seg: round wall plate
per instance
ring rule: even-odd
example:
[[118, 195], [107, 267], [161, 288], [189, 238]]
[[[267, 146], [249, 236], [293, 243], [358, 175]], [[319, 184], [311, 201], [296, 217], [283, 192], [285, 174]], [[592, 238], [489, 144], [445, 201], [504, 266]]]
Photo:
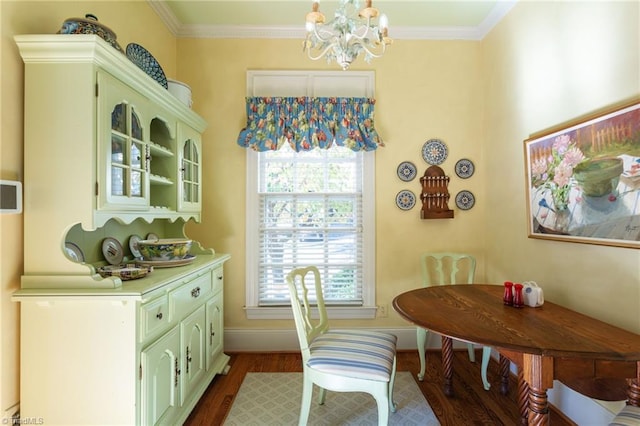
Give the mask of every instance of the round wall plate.
[[81, 263], [85, 261], [84, 255], [80, 247], [75, 244], [71, 242], [65, 242], [65, 253], [67, 257], [75, 262]]
[[406, 161], [399, 164], [397, 170], [397, 174], [400, 179], [406, 182], [413, 180], [417, 174], [417, 168], [412, 162]]
[[112, 237], [108, 237], [103, 240], [102, 245], [102, 251], [105, 259], [109, 264], [114, 265], [120, 264], [122, 262], [124, 255], [123, 249], [119, 241]]
[[446, 159], [448, 155], [448, 149], [446, 145], [441, 140], [437, 139], [430, 139], [423, 145], [422, 150], [422, 154], [423, 158], [428, 164], [435, 165], [439, 165], [443, 163]]
[[134, 234], [129, 237], [128, 245], [132, 255], [136, 258], [140, 258], [142, 257], [141, 253], [138, 248], [137, 243], [143, 239], [139, 236], [135, 234]]
[[467, 159], [460, 159], [455, 166], [455, 172], [457, 176], [461, 178], [466, 179], [472, 176], [474, 172], [475, 168], [473, 162]]
[[397, 194], [396, 199], [396, 206], [403, 210], [409, 210], [415, 206], [416, 200], [416, 196], [412, 191], [408, 190], [402, 190]]
[[462, 210], [469, 210], [474, 206], [475, 202], [475, 197], [470, 191], [464, 190], [457, 194], [455, 199], [457, 207]]

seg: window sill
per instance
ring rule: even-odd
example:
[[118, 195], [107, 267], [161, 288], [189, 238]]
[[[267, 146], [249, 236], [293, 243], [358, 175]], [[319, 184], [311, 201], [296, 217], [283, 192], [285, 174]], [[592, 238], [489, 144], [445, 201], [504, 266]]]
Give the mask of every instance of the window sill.
[[[372, 319], [376, 318], [377, 306], [363, 306], [361, 307], [326, 307], [327, 314], [330, 319]], [[293, 319], [292, 309], [289, 307], [253, 307], [245, 307], [247, 319]]]

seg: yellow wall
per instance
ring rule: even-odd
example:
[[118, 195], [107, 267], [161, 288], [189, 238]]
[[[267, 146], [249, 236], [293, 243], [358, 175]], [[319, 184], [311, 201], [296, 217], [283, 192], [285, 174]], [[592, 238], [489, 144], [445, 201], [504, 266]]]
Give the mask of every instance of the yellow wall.
[[[0, 179], [23, 180], [23, 64], [13, 39], [15, 34], [47, 34], [56, 33], [67, 18], [82, 17], [87, 13], [92, 13], [98, 17], [100, 22], [112, 29], [117, 35], [118, 42], [124, 50], [127, 44], [133, 42], [143, 45], [157, 58], [169, 78], [176, 78], [176, 41], [157, 15], [146, 3], [141, 1], [121, 2], [115, 1], [79, 2], [44, 1], [40, 2], [1, 0], [0, 4], [1, 56], [1, 75], [0, 88], [1, 104]], [[22, 215], [0, 215], [0, 342], [0, 369], [2, 373], [0, 392], [0, 417], [13, 414], [13, 408], [19, 399], [19, 305], [10, 300], [12, 292], [19, 288], [23, 265]], [[71, 99], [60, 99], [60, 107], [64, 108], [65, 103]]]
[[[482, 165], [482, 99], [480, 73], [480, 43], [467, 41], [397, 41], [384, 59], [373, 61], [369, 68], [360, 59], [353, 69], [374, 69], [376, 74], [376, 125], [387, 146], [369, 154], [376, 156], [377, 278], [377, 304], [390, 305], [393, 297], [403, 290], [420, 285], [418, 257], [422, 250], [462, 250], [475, 254], [479, 261], [478, 278], [484, 278], [484, 201], [482, 195], [486, 171]], [[210, 123], [204, 135], [204, 176], [205, 192], [202, 224], [187, 227], [190, 235], [221, 252], [232, 253], [225, 270], [225, 328], [293, 328], [291, 320], [271, 321], [247, 320], [243, 309], [245, 303], [245, 219], [253, 213], [245, 211], [245, 150], [236, 145], [237, 134], [246, 123], [245, 98], [246, 69], [336, 69], [335, 63], [328, 67], [324, 61], [312, 62], [302, 54], [299, 40], [259, 40], [193, 39], [178, 41], [178, 74], [193, 88], [195, 109]], [[408, 212], [396, 208], [395, 197], [401, 189], [410, 189], [419, 195], [421, 187], [418, 178], [406, 184], [396, 176], [397, 165], [403, 161], [414, 161], [421, 176], [429, 165], [421, 157], [421, 146], [430, 138], [441, 138], [449, 147], [449, 158], [442, 166], [448, 174], [454, 175], [453, 166], [459, 158], [471, 158], [478, 166], [477, 172], [469, 181], [453, 177], [449, 189], [452, 194], [466, 188], [478, 195], [478, 204], [470, 212], [457, 211], [454, 220], [421, 220], [418, 205]], [[351, 325], [379, 326], [408, 325], [394, 313], [385, 319], [350, 321]]]
[[535, 279], [545, 290], [545, 298], [635, 332], [640, 332], [640, 250], [531, 239], [526, 236], [524, 153], [523, 142], [529, 135], [632, 98], [640, 99], [640, 2], [522, 2], [483, 40], [483, 84], [486, 120], [483, 149], [487, 173], [486, 188], [483, 198], [488, 210], [485, 225], [487, 233], [487, 279], [498, 283], [506, 278], [517, 280]]
[[[418, 253], [429, 250], [460, 250], [475, 254], [479, 260], [478, 281], [493, 281], [535, 279], [545, 288], [546, 298], [640, 333], [640, 250], [527, 239], [526, 234], [523, 159], [523, 140], [530, 134], [600, 108], [639, 95], [639, 4], [631, 2], [520, 2], [484, 41], [396, 41], [384, 59], [374, 60], [370, 66], [358, 60], [352, 69], [372, 69], [376, 71], [377, 125], [388, 146], [376, 151], [377, 281], [377, 303], [389, 305], [396, 294], [419, 285]], [[204, 135], [204, 206], [202, 223], [188, 226], [189, 234], [219, 251], [233, 254], [226, 270], [225, 325], [231, 328], [293, 328], [289, 321], [247, 321], [244, 314], [245, 292], [244, 233], [245, 213], [245, 152], [234, 143], [244, 123], [245, 70], [250, 69], [336, 69], [335, 65], [309, 61], [301, 54], [301, 40], [174, 39], [146, 2], [14, 2], [0, 1], [2, 40], [0, 179], [22, 179], [22, 63], [12, 39], [13, 34], [56, 32], [65, 18], [94, 13], [117, 33], [121, 46], [134, 41], [148, 48], [162, 65], [168, 77], [187, 82], [193, 89], [194, 109], [210, 123]], [[414, 161], [422, 174], [427, 166], [419, 154], [423, 143], [434, 136], [448, 143], [450, 154], [443, 167], [452, 178], [450, 194], [466, 188], [476, 194], [476, 207], [466, 212], [456, 210], [455, 220], [419, 220], [419, 207], [404, 213], [395, 206], [395, 194], [405, 188], [420, 192], [418, 180], [405, 184], [396, 177], [396, 166], [403, 161]], [[22, 265], [22, 216], [0, 216], [0, 325], [2, 381], [0, 407], [4, 413], [18, 401], [18, 312], [9, 295], [18, 288]], [[456, 178], [452, 167], [459, 158], [470, 158], [476, 165], [476, 173], [468, 181]], [[349, 323], [385, 327], [402, 327], [408, 325], [391, 311], [389, 318]]]

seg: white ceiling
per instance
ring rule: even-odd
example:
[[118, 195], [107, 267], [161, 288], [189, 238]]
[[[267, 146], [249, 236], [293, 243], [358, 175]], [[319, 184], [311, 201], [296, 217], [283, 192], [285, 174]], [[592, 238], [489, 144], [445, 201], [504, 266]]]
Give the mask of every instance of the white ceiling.
[[[276, 38], [304, 38], [304, 23], [306, 13], [310, 11], [312, 2], [308, 0], [148, 0], [150, 5], [159, 15], [171, 31], [178, 37], [242, 38], [247, 37]], [[518, 0], [374, 0], [373, 5], [388, 16], [390, 24], [390, 37], [398, 39], [482, 39], [506, 14]], [[336, 0], [321, 0], [320, 9], [329, 20], [338, 3]], [[365, 0], [360, 0], [361, 6]]]

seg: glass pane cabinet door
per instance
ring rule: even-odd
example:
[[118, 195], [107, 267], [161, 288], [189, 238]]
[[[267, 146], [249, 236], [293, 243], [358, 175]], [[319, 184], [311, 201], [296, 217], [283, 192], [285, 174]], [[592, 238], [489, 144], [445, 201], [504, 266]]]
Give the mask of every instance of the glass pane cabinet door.
[[180, 211], [199, 211], [201, 203], [201, 167], [200, 144], [200, 135], [193, 130], [183, 125], [181, 129], [182, 142], [180, 163], [181, 167], [181, 177], [179, 200]]
[[146, 128], [143, 120], [145, 104], [145, 100], [131, 92], [126, 86], [105, 74], [99, 74], [99, 127], [101, 131], [101, 141], [107, 142], [100, 148], [105, 155], [101, 158], [99, 166], [102, 171], [101, 176], [105, 179], [98, 184], [99, 191], [100, 208], [136, 209], [145, 208], [149, 205], [149, 194], [148, 171], [149, 167]]

